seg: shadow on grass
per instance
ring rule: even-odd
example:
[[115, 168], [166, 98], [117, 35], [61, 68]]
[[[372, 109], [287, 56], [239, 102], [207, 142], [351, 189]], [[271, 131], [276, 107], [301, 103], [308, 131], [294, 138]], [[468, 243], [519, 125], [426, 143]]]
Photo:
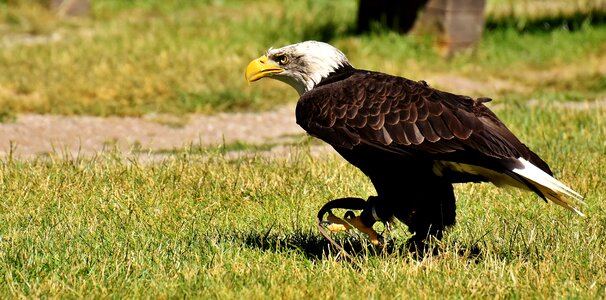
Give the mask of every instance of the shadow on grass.
[[534, 18], [526, 18], [513, 15], [509, 15], [502, 17], [487, 17], [485, 24], [486, 31], [509, 29], [513, 29], [519, 32], [526, 33], [545, 32], [563, 29], [571, 31], [576, 31], [587, 25], [595, 26], [606, 25], [606, 10], [595, 8], [585, 12], [563, 13], [550, 15]]
[[[606, 10], [599, 7], [595, 7], [585, 11], [578, 11], [570, 13], [563, 12], [537, 17], [531, 17], [517, 16], [513, 14], [495, 17], [493, 16], [486, 16], [485, 27], [486, 31], [504, 30], [511, 29], [524, 33], [546, 32], [563, 29], [571, 31], [579, 30], [586, 26], [602, 26], [606, 25]], [[372, 27], [360, 29], [357, 24], [353, 23], [347, 24], [341, 24], [334, 20], [334, 18], [322, 18], [324, 22], [316, 22], [304, 28], [301, 34], [302, 40], [316, 40], [326, 42], [330, 42], [335, 39], [350, 36], [359, 36], [367, 34], [371, 32], [387, 32], [393, 30], [377, 21]]]
[[[319, 260], [324, 259], [330, 256], [336, 256], [340, 251], [319, 234], [311, 231], [298, 231], [288, 234], [272, 234], [270, 229], [267, 233], [251, 232], [240, 234], [239, 239], [241, 239], [246, 247], [268, 251], [276, 252], [289, 251], [295, 251], [304, 255], [307, 259], [314, 260]], [[431, 246], [433, 254], [427, 252], [423, 253], [419, 253], [411, 251], [405, 240], [400, 241], [394, 240], [389, 241], [385, 248], [378, 248], [374, 246], [366, 240], [353, 235], [342, 237], [335, 237], [335, 242], [342, 246], [348, 254], [355, 258], [386, 257], [398, 257], [404, 259], [411, 259], [420, 260], [433, 255], [441, 255], [440, 247], [436, 245]], [[471, 260], [477, 262], [481, 261], [481, 249], [476, 245], [457, 250], [457, 255]]]
[[[309, 259], [316, 260], [324, 258], [328, 256], [335, 255], [339, 250], [334, 247], [323, 237], [317, 233], [309, 231], [296, 231], [289, 234], [273, 234], [270, 229], [267, 233], [251, 232], [243, 234], [241, 237], [245, 246], [266, 251], [280, 252], [281, 251], [295, 251], [300, 253]], [[343, 245], [344, 249], [350, 254], [355, 255], [362, 253], [372, 253], [376, 255], [378, 253], [371, 244], [362, 241], [354, 238], [335, 239], [339, 244]]]
[[[564, 13], [554, 14], [537, 17], [527, 17], [512, 15], [514, 14], [496, 17], [487, 15], [485, 23], [485, 31], [491, 31], [512, 29], [522, 33], [527, 33], [546, 32], [565, 29], [571, 31], [579, 30], [586, 26], [602, 26], [606, 25], [606, 10], [599, 8], [593, 8], [587, 11], [579, 11], [571, 13]], [[302, 34], [303, 40], [316, 40], [326, 42], [330, 42], [336, 38], [341, 38], [347, 36], [359, 36], [367, 34], [370, 32], [382, 32], [393, 31], [386, 26], [376, 22], [374, 27], [366, 29], [360, 30], [355, 23], [347, 24], [339, 24], [331, 18], [326, 18], [327, 21], [322, 22], [318, 22], [304, 28]]]

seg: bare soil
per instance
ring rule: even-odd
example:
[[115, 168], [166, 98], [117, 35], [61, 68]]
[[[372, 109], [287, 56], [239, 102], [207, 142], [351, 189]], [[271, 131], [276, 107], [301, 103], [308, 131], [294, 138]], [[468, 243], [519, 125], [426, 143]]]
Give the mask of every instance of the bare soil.
[[302, 129], [295, 123], [294, 105], [279, 108], [272, 111], [256, 113], [221, 113], [214, 115], [192, 115], [184, 116], [184, 120], [166, 122], [166, 120], [158, 117], [139, 118], [131, 117], [108, 117], [37, 115], [31, 114], [17, 116], [16, 122], [0, 124], [0, 156], [6, 156], [11, 150], [14, 157], [30, 158], [55, 152], [60, 154], [79, 155], [95, 154], [105, 150], [117, 148], [122, 151], [129, 151], [135, 148], [154, 151], [175, 149], [190, 145], [216, 145], [243, 142], [254, 144], [262, 144], [304, 133]]
[[[214, 115], [189, 115], [181, 117], [169, 116], [149, 116], [144, 118], [122, 117], [63, 116], [27, 114], [18, 116], [15, 122], [0, 124], [0, 157], [5, 157], [10, 152], [14, 157], [25, 158], [33, 158], [51, 153], [74, 156], [87, 156], [114, 149], [126, 152], [136, 149], [152, 153], [164, 153], [168, 150], [178, 149], [192, 145], [208, 146], [244, 142], [250, 144], [285, 144], [305, 133], [295, 122], [294, 104], [271, 111], [254, 113], [221, 113]], [[606, 109], [606, 98], [597, 101], [583, 102], [555, 102], [547, 105], [555, 108], [581, 110]], [[267, 154], [274, 155], [283, 155], [288, 147], [273, 147]], [[317, 154], [330, 151], [328, 147], [313, 147], [312, 152]], [[488, 103], [494, 111], [503, 108], [504, 103]], [[528, 107], [546, 105], [535, 100], [529, 100]]]

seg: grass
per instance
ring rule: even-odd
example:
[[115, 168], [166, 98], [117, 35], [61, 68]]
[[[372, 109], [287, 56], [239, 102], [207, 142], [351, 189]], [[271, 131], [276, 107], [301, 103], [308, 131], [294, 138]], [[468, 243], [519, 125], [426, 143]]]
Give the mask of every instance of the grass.
[[[442, 74], [474, 80], [485, 94], [513, 101], [524, 101], [530, 98], [553, 99], [543, 95], [565, 93], [565, 99], [573, 101], [599, 99], [605, 96], [604, 90], [581, 84], [570, 84], [588, 77], [604, 77], [603, 66], [606, 62], [606, 31], [596, 9], [585, 11], [584, 6], [574, 1], [557, 1], [549, 6], [578, 13], [572, 17], [567, 14], [552, 14], [554, 20], [548, 19], [529, 1], [490, 1], [488, 9], [489, 27], [475, 53], [464, 53], [449, 61], [440, 58], [433, 47], [431, 38], [405, 37], [390, 32], [376, 32], [364, 35], [353, 35], [356, 11], [356, 1], [128, 1], [94, 0], [91, 17], [78, 19], [58, 19], [29, 1], [16, 1], [22, 5], [9, 5], [0, 1], [0, 33], [4, 36], [0, 43], [0, 104], [9, 115], [28, 112], [57, 114], [124, 115], [207, 113], [230, 110], [265, 110], [297, 99], [296, 93], [281, 83], [267, 83], [248, 88], [243, 78], [243, 69], [249, 61], [263, 53], [265, 49], [309, 39], [329, 41], [344, 51], [355, 66], [401, 75], [415, 79], [431, 78]], [[505, 81], [509, 87], [495, 90], [490, 83], [495, 80]], [[457, 91], [456, 87], [437, 80], [433, 85]], [[554, 26], [537, 30], [546, 22]], [[522, 26], [510, 20], [526, 20]], [[569, 27], [558, 25], [563, 22], [574, 24]], [[549, 76], [549, 85], [545, 87], [544, 78]]]
[[[0, 87], [5, 90], [2, 104], [21, 112], [106, 115], [140, 115], [152, 112], [170, 113], [199, 112], [214, 112], [220, 110], [266, 109], [287, 101], [281, 95], [285, 90], [254, 90], [247, 88], [243, 76], [243, 69], [249, 60], [257, 56], [271, 44], [285, 42], [287, 35], [308, 36], [307, 30], [294, 29], [292, 33], [283, 31], [282, 23], [293, 16], [294, 11], [274, 10], [275, 3], [254, 3], [246, 5], [239, 2], [216, 5], [199, 2], [149, 2], [150, 5], [125, 5], [118, 1], [95, 1], [94, 15], [91, 19], [57, 22], [53, 31], [58, 32], [62, 38], [57, 42], [32, 45], [19, 44], [19, 39], [7, 39], [6, 48], [0, 56], [0, 64], [6, 67], [0, 78]], [[27, 22], [11, 22], [11, 7], [4, 9], [8, 33], [28, 30]], [[293, 26], [304, 28], [314, 19], [310, 16], [293, 20]], [[310, 5], [292, 1], [290, 5], [298, 10]], [[324, 7], [314, 7], [312, 13], [333, 5], [324, 3]], [[265, 12], [274, 15], [268, 19], [275, 24], [267, 24]], [[256, 12], [247, 16], [241, 14], [242, 10]], [[273, 39], [279, 32], [285, 35], [282, 39]], [[263, 97], [274, 95], [267, 102]]]
[[372, 187], [364, 176], [336, 156], [310, 157], [307, 143], [293, 145], [288, 158], [271, 159], [263, 156], [234, 158], [213, 147], [206, 151], [200, 148], [176, 152], [160, 163], [142, 164], [136, 154], [110, 153], [90, 158], [66, 157], [58, 155], [27, 161], [6, 157], [0, 166], [0, 284], [0, 297], [135, 298], [151, 297], [250, 298], [540, 298], [606, 298], [606, 246], [603, 237], [606, 226], [604, 182], [606, 159], [606, 118], [603, 110], [584, 111], [562, 110], [555, 107], [535, 107], [520, 114], [516, 107], [501, 109], [498, 114], [525, 141], [551, 164], [559, 178], [585, 195], [588, 205], [582, 209], [589, 216], [581, 218], [557, 206], [547, 205], [535, 196], [514, 190], [500, 190], [489, 184], [459, 185], [456, 190], [458, 197], [458, 223], [440, 244], [442, 254], [418, 260], [405, 253], [403, 244], [408, 235], [404, 225], [395, 226], [391, 252], [379, 253], [362, 237], [355, 235], [337, 235], [338, 240], [357, 248], [357, 266], [341, 260], [315, 230], [314, 215], [326, 200], [347, 196], [366, 197], [373, 194]]
[[[526, 143], [549, 162], [559, 178], [586, 196], [585, 219], [553, 205], [547, 205], [529, 193], [498, 189], [489, 184], [457, 185], [458, 223], [438, 245], [442, 251], [437, 256], [414, 259], [403, 249], [408, 233], [404, 225], [395, 226], [388, 253], [377, 252], [361, 235], [340, 234], [335, 237], [355, 251], [356, 265], [342, 260], [315, 229], [315, 213], [327, 200], [348, 196], [368, 197], [374, 193], [368, 179], [337, 156], [312, 156], [308, 139], [288, 145], [290, 154], [277, 157], [247, 155], [274, 149], [278, 144], [253, 145], [244, 141], [215, 147], [199, 146], [161, 151], [110, 152], [91, 157], [72, 157], [54, 153], [31, 160], [3, 157], [0, 167], [0, 298], [316, 298], [574, 298], [587, 299], [606, 298], [606, 193], [606, 114], [603, 106], [585, 110], [562, 108], [560, 101], [605, 99], [606, 31], [597, 18], [581, 19], [559, 15], [554, 22], [534, 8], [509, 11], [510, 0], [489, 1], [489, 13], [495, 17], [476, 50], [445, 61], [433, 50], [431, 38], [401, 36], [387, 32], [351, 35], [356, 1], [95, 1], [91, 18], [60, 20], [31, 3], [11, 6], [0, 0], [0, 121], [12, 121], [21, 113], [112, 115], [143, 115], [169, 126], [182, 126], [172, 114], [268, 109], [296, 99], [295, 92], [280, 83], [266, 82], [247, 88], [242, 75], [245, 64], [268, 48], [307, 39], [329, 40], [347, 53], [354, 65], [415, 78], [463, 78], [474, 83], [474, 92], [497, 98], [502, 105], [497, 114]], [[457, 91], [460, 85], [438, 80], [429, 84]], [[167, 155], [161, 162], [146, 160], [146, 153]], [[546, 20], [557, 26], [537, 30]], [[554, 1], [568, 9], [572, 1]], [[536, 99], [539, 105], [527, 106], [528, 99]], [[230, 154], [237, 151], [247, 151], [241, 158]], [[517, 18], [525, 18], [523, 23], [511, 22]]]

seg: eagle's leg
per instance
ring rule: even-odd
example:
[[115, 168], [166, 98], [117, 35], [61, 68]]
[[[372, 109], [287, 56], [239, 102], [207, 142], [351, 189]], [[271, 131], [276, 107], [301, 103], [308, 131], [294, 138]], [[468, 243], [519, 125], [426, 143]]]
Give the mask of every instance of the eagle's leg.
[[434, 251], [436, 249], [427, 249], [426, 240], [435, 239], [440, 240], [443, 236], [445, 230], [449, 227], [455, 224], [456, 212], [456, 206], [454, 192], [451, 184], [434, 184], [431, 190], [431, 194], [407, 203], [406, 207], [400, 207], [393, 215], [406, 224], [413, 235], [409, 240], [407, 244], [411, 251], [420, 252]]
[[[321, 227], [322, 224], [328, 224], [327, 229], [331, 231], [331, 232], [344, 231], [355, 228], [367, 235], [373, 245], [383, 245], [384, 241], [383, 237], [375, 231], [372, 227], [376, 221], [369, 212], [373, 208], [369, 208], [370, 200], [374, 197], [370, 197], [368, 201], [358, 198], [342, 198], [333, 200], [325, 204], [318, 213], [318, 224], [321, 229], [321, 233], [326, 236]], [[351, 211], [346, 212], [343, 218], [340, 218], [334, 215], [331, 210], [331, 209], [335, 208], [359, 210], [363, 210], [361, 214], [357, 216]], [[324, 215], [328, 214], [326, 221], [323, 221]]]

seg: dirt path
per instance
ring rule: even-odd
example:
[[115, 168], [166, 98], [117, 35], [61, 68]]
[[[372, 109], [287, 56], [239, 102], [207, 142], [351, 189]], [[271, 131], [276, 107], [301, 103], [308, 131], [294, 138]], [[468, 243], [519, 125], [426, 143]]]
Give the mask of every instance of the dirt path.
[[[14, 157], [30, 158], [51, 153], [78, 155], [90, 155], [116, 147], [125, 153], [137, 147], [143, 151], [160, 152], [185, 147], [193, 144], [205, 146], [245, 142], [251, 144], [278, 144], [292, 141], [293, 137], [305, 133], [295, 122], [294, 103], [272, 111], [256, 113], [222, 113], [210, 116], [202, 115], [188, 115], [185, 120], [173, 120], [167, 124], [145, 118], [121, 117], [111, 117], [107, 118], [84, 116], [20, 115], [15, 122], [0, 124], [0, 157], [5, 157], [12, 150]], [[529, 107], [549, 105], [554, 108], [580, 110], [606, 109], [606, 98], [595, 101], [585, 102], [561, 102], [546, 104], [531, 100], [527, 103]], [[269, 154], [282, 155], [286, 147], [273, 147]], [[503, 107], [504, 103], [491, 103], [491, 108], [498, 111]], [[318, 153], [324, 153], [330, 147], [317, 147], [311, 150]], [[171, 122], [184, 124], [178, 127], [169, 125]]]
[[96, 153], [115, 146], [124, 151], [130, 151], [135, 145], [146, 150], [168, 150], [193, 144], [198, 145], [214, 145], [242, 141], [253, 144], [261, 144], [275, 141], [289, 135], [305, 133], [295, 122], [294, 105], [289, 105], [269, 112], [253, 113], [222, 113], [210, 116], [200, 115], [189, 115], [183, 126], [177, 127], [164, 124], [144, 118], [122, 117], [59, 116], [43, 115], [20, 115], [14, 123], [0, 124], [0, 156], [4, 157], [13, 146], [13, 154], [18, 157], [31, 158], [41, 154], [47, 154], [52, 152], [87, 155]]

